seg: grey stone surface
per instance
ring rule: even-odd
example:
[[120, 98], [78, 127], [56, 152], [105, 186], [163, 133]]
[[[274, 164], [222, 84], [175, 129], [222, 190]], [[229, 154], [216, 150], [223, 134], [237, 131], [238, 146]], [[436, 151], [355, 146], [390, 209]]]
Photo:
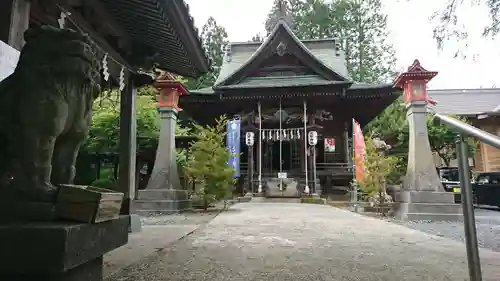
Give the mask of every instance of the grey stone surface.
[[396, 218], [409, 221], [418, 220], [452, 221], [458, 221], [463, 220], [462, 209], [460, 204], [454, 203], [454, 194], [449, 192], [443, 192], [420, 190], [400, 190], [393, 193], [396, 200], [394, 205]]
[[[364, 280], [377, 281], [468, 280], [465, 247], [462, 243], [448, 239], [431, 235], [377, 219], [363, 216], [324, 205], [299, 204], [257, 203], [235, 204], [229, 211], [221, 214], [205, 227], [168, 248], [155, 254], [135, 265], [129, 267], [112, 279], [117, 281], [192, 280], [239, 280], [243, 281], [260, 280], [329, 280], [343, 281]], [[483, 248], [481, 252], [484, 281], [496, 281], [500, 275], [500, 254]]]
[[132, 233], [140, 232], [142, 228], [142, 225], [140, 217], [136, 214], [132, 214], [131, 216], [130, 214], [130, 227], [129, 231]]
[[[492, 209], [475, 209], [476, 228], [479, 247], [488, 248], [495, 251], [500, 252], [500, 211]], [[419, 221], [407, 222], [396, 220], [390, 220], [399, 224], [404, 225], [410, 228], [431, 234], [452, 239], [463, 242], [465, 241], [464, 226], [462, 222], [452, 221]]]
[[162, 250], [168, 246], [196, 230], [196, 229], [212, 220], [218, 213], [216, 212], [210, 212], [206, 213], [186, 213], [164, 216], [139, 217], [143, 224], [141, 232], [134, 233], [130, 234], [128, 243], [124, 246], [104, 255], [104, 270], [103, 275], [112, 281], [113, 275], [117, 274], [124, 268], [132, 264], [137, 263], [158, 251]]
[[427, 121], [427, 101], [412, 101], [407, 106], [407, 119], [409, 123], [409, 141], [408, 162], [407, 171], [403, 186], [407, 190], [417, 190], [440, 191], [444, 191], [435, 167], [433, 156], [430, 147], [428, 135]]
[[25, 274], [35, 274], [39, 277], [43, 275], [58, 275], [98, 258], [104, 254], [127, 243], [128, 237], [129, 220], [128, 216], [123, 216], [118, 219], [94, 224], [70, 223], [66, 222], [30, 223], [0, 225], [0, 281], [5, 279], [1, 278], [2, 274], [6, 275]]
[[144, 216], [154, 212], [169, 213], [190, 210], [192, 206], [187, 190], [183, 190], [179, 179], [176, 161], [175, 139], [175, 135], [177, 115], [177, 110], [169, 107], [162, 107], [159, 109], [161, 117], [161, 125], [159, 141], [155, 162], [151, 177], [145, 190], [138, 191], [138, 197], [134, 204], [135, 213]]

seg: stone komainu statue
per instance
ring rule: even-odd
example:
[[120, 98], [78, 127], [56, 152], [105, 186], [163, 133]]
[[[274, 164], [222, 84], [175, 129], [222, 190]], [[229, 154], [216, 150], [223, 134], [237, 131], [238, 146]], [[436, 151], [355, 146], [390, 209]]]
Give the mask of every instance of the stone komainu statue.
[[75, 163], [79, 148], [86, 137], [91, 120], [92, 103], [101, 91], [100, 61], [96, 59], [96, 54], [88, 37], [72, 30], [45, 26], [29, 29], [25, 34], [26, 43], [21, 52], [18, 64], [13, 74], [0, 83], [0, 171], [2, 178], [0, 189], [11, 191], [30, 201], [51, 201], [56, 190], [54, 185], [72, 183], [75, 175]]

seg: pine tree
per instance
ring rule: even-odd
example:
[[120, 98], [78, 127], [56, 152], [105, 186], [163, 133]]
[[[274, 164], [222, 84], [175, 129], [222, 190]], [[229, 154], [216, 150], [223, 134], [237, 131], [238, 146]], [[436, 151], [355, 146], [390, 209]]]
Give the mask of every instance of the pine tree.
[[224, 52], [223, 49], [228, 43], [228, 35], [224, 27], [220, 26], [213, 17], [209, 17], [209, 18], [203, 27], [201, 34], [202, 44], [207, 55], [212, 62], [213, 71], [212, 71], [197, 79], [187, 79], [186, 86], [190, 89], [198, 89], [212, 86], [216, 80], [219, 74], [223, 61]]

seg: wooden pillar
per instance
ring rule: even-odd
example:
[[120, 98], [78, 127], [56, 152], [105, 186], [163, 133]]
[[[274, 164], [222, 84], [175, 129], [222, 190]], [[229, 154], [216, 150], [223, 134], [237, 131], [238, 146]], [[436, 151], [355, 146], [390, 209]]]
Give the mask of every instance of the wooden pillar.
[[343, 134], [343, 139], [344, 149], [345, 159], [346, 163], [350, 165], [352, 161], [351, 152], [349, 148], [349, 135], [347, 125], [346, 123]]
[[8, 44], [18, 50], [21, 50], [25, 42], [24, 39], [24, 32], [28, 29], [29, 25], [30, 11], [30, 0], [12, 0], [12, 4], [10, 18], [10, 27], [8, 39]]
[[119, 178], [118, 180], [120, 191], [125, 194], [121, 212], [121, 214], [130, 214], [131, 202], [134, 198], [135, 194], [136, 160], [136, 90], [133, 79], [133, 76], [129, 71], [126, 75], [126, 85], [122, 92], [121, 90], [120, 105], [120, 134], [119, 149], [120, 153], [119, 162]]
[[248, 146], [248, 169], [247, 174], [248, 172], [248, 178], [249, 186], [250, 190], [246, 192], [248, 193], [249, 192], [255, 193], [254, 182], [254, 156], [253, 145], [249, 145], [251, 146]]

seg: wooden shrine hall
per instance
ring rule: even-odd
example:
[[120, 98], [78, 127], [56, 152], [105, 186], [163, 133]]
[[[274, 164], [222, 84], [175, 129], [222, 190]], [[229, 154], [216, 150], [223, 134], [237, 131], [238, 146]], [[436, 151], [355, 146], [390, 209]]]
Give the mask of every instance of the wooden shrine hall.
[[[352, 81], [347, 69], [345, 55], [335, 39], [301, 40], [293, 33], [293, 25], [283, 16], [276, 23], [273, 30], [264, 42], [232, 43], [226, 47], [223, 64], [218, 78], [212, 87], [191, 91], [190, 95], [181, 97], [180, 105], [191, 118], [201, 123], [209, 123], [221, 115], [241, 119], [241, 143], [242, 151], [240, 168], [241, 178], [248, 190], [256, 193], [265, 192], [266, 196], [292, 197], [311, 192], [327, 194], [335, 186], [348, 186], [352, 179], [353, 169], [351, 148], [352, 118], [364, 126], [379, 114], [401, 94], [401, 90], [390, 84], [371, 85]], [[312, 147], [308, 142], [307, 137], [312, 130], [318, 135], [318, 143]], [[248, 147], [245, 143], [246, 132], [253, 132], [255, 137], [254, 145]]]

